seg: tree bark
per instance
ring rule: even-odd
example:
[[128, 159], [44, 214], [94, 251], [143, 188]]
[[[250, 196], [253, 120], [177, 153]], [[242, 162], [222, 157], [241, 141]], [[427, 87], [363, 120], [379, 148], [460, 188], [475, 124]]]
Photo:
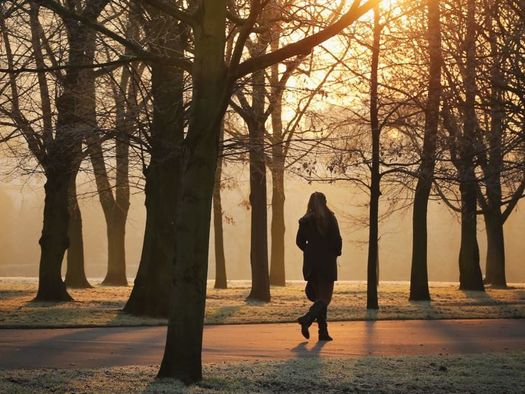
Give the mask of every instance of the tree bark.
[[83, 239], [82, 228], [82, 218], [80, 209], [78, 204], [76, 184], [76, 176], [77, 170], [72, 177], [71, 183], [69, 187], [68, 210], [69, 214], [69, 224], [68, 229], [69, 245], [67, 251], [67, 269], [65, 279], [66, 286], [70, 288], [91, 288], [85, 273], [85, 265]]
[[496, 2], [490, 2], [487, 8], [488, 15], [487, 22], [487, 28], [489, 32], [490, 54], [491, 65], [490, 70], [490, 118], [491, 116], [488, 153], [488, 164], [483, 168], [486, 179], [486, 202], [484, 212], [485, 225], [487, 237], [486, 273], [484, 282], [497, 287], [507, 288], [505, 269], [504, 224], [505, 220], [501, 210], [502, 202], [502, 193], [501, 178], [503, 166], [503, 156], [502, 147], [504, 130], [503, 121], [505, 114], [501, 85], [504, 78], [501, 72], [500, 65], [501, 58], [495, 31], [494, 23], [498, 10]]
[[[271, 257], [270, 284], [276, 286], [286, 286], [285, 261], [285, 233], [284, 206], [285, 202], [284, 179], [284, 166], [283, 153], [276, 153], [274, 148], [271, 173], [272, 173], [272, 210], [271, 233]], [[282, 152], [282, 145], [280, 145]]]
[[[221, 156], [219, 155], [218, 160], [215, 181], [213, 196], [213, 209], [214, 231], [215, 260], [216, 264], [215, 283], [214, 287], [217, 289], [227, 289], [227, 280], [225, 256], [224, 246], [223, 223], [223, 218], [221, 194], [221, 183], [222, 167], [223, 161]], [[222, 135], [223, 130], [221, 132]]]
[[461, 241], [459, 261], [460, 279], [460, 290], [484, 290], [483, 282], [479, 262], [479, 249], [477, 239], [477, 183], [474, 165], [475, 153], [474, 148], [476, 140], [475, 136], [477, 123], [475, 109], [476, 85], [475, 77], [476, 71], [476, 29], [475, 12], [476, 4], [475, 0], [467, 0], [467, 20], [465, 44], [466, 52], [465, 85], [465, 104], [463, 137], [461, 141], [461, 156], [459, 169], [461, 201]]
[[[271, 114], [272, 132], [271, 140], [272, 142], [272, 160], [271, 164], [272, 186], [272, 210], [271, 233], [270, 276], [270, 284], [276, 286], [286, 286], [285, 258], [285, 220], [284, 216], [285, 208], [285, 197], [284, 182], [285, 160], [282, 114], [282, 95], [279, 84], [279, 66], [276, 64], [271, 67], [270, 73], [271, 91], [271, 98], [270, 100], [273, 105], [273, 110]], [[278, 50], [281, 31], [278, 27], [271, 35], [270, 47], [273, 51]], [[277, 6], [271, 15], [277, 15], [279, 11]]]
[[367, 271], [367, 309], [379, 309], [378, 302], [377, 288], [378, 278], [378, 223], [380, 188], [380, 181], [381, 177], [380, 172], [380, 130], [378, 114], [378, 71], [381, 31], [379, 5], [374, 8], [374, 24], [372, 54], [371, 71], [370, 96], [370, 113], [372, 144], [371, 182], [370, 189], [369, 226], [369, 233]]
[[489, 211], [484, 214], [486, 232], [487, 234], [487, 246], [486, 269], [485, 283], [490, 284], [495, 287], [506, 288], [507, 286], [505, 268], [505, 248], [504, 241], [503, 218], [499, 208], [493, 211]]
[[429, 68], [428, 95], [426, 107], [424, 140], [421, 161], [414, 199], [413, 214], [412, 255], [410, 289], [410, 300], [419, 301], [430, 301], [428, 282], [427, 222], [428, 202], [433, 180], [436, 157], [436, 144], [439, 121], [439, 112], [441, 96], [441, 68], [442, 62], [441, 43], [440, 0], [427, 0], [427, 37], [429, 48]]
[[474, 171], [471, 167], [465, 171], [463, 178], [460, 184], [461, 202], [461, 242], [459, 259], [460, 281], [460, 289], [467, 290], [483, 291], [484, 289], [481, 271], [479, 263], [479, 249], [477, 239], [477, 225], [476, 221], [477, 217], [476, 213], [477, 205], [477, 194]]
[[110, 214], [110, 218], [107, 222], [108, 256], [108, 268], [107, 273], [102, 285], [111, 286], [127, 286], [125, 255], [125, 230], [127, 215], [127, 211], [115, 204]]
[[230, 88], [224, 63], [226, 10], [227, 0], [202, 0], [199, 16], [199, 28], [195, 30], [195, 50], [192, 74], [193, 86], [190, 121], [183, 151], [182, 191], [176, 223], [176, 237], [178, 244], [185, 246], [176, 248], [173, 264], [172, 290], [170, 300], [170, 312], [166, 345], [162, 362], [158, 376], [176, 378], [188, 384], [200, 380], [202, 376], [201, 354], [207, 277], [208, 249], [212, 199], [218, 152], [218, 146], [221, 124], [230, 94]]
[[271, 301], [268, 256], [267, 202], [267, 189], [265, 155], [264, 148], [265, 140], [264, 111], [266, 91], [265, 86], [265, 75], [263, 70], [258, 70], [253, 75], [252, 107], [254, 117], [248, 124], [249, 138], [250, 194], [251, 216], [251, 240], [250, 255], [252, 286], [247, 299], [265, 302]]
[[[150, 162], [145, 171], [145, 191], [146, 223], [142, 251], [138, 270], [131, 295], [123, 310], [131, 314], [161, 317], [168, 317], [172, 267], [176, 246], [175, 228], [176, 212], [179, 203], [181, 175], [180, 153], [184, 136], [184, 71], [155, 61], [151, 68], [153, 114], [150, 132]], [[185, 44], [180, 24], [168, 23], [159, 10], [152, 7], [148, 10], [152, 16], [151, 23], [146, 26], [146, 34], [152, 38], [153, 51], [161, 53], [168, 52], [183, 52]]]
[[71, 180], [70, 166], [57, 158], [53, 166], [46, 174], [47, 179], [44, 187], [45, 193], [43, 228], [40, 240], [41, 254], [39, 268], [39, 280], [38, 291], [35, 300], [40, 301], [68, 301], [72, 300], [61, 277], [61, 268], [64, 255], [69, 243], [68, 236], [68, 223], [69, 219], [68, 206], [68, 191]]
[[146, 208], [146, 226], [140, 263], [133, 289], [124, 311], [132, 314], [164, 317], [168, 317], [170, 288], [171, 266], [176, 250], [175, 221], [180, 189], [180, 159], [179, 154], [184, 133], [184, 104], [183, 99], [184, 83], [182, 70], [158, 64], [152, 64], [153, 121], [151, 132], [151, 160], [146, 172], [145, 204]]

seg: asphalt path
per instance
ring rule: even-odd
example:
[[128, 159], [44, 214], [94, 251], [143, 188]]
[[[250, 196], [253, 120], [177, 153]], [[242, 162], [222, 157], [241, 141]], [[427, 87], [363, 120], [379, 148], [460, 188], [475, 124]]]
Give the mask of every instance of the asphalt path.
[[[305, 357], [342, 357], [414, 355], [525, 351], [525, 320], [516, 319], [512, 320], [491, 319], [487, 320], [431, 320], [334, 322], [329, 325], [331, 335], [335, 338], [333, 342], [318, 342], [315, 324], [311, 328], [312, 337], [308, 342], [300, 335], [298, 323], [281, 324], [207, 325], [204, 330], [203, 359], [205, 363], [213, 362], [282, 360]], [[109, 328], [19, 329], [0, 329], [0, 369], [26, 368], [90, 368], [135, 365], [152, 365], [161, 363], [167, 327], [115, 327]]]

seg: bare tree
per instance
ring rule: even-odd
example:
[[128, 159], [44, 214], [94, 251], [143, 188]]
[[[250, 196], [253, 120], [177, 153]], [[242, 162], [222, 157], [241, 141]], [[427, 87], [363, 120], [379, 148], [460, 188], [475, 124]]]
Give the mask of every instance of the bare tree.
[[427, 235], [428, 226], [427, 219], [428, 203], [434, 178], [434, 171], [436, 162], [439, 119], [441, 96], [441, 67], [442, 63], [441, 40], [440, 0], [428, 0], [426, 4], [427, 12], [427, 33], [429, 60], [428, 94], [425, 113], [425, 124], [423, 145], [421, 157], [421, 162], [418, 172], [418, 180], [415, 192], [413, 212], [412, 257], [410, 288], [410, 300], [431, 300], [428, 286], [427, 254], [427, 246], [428, 242]]

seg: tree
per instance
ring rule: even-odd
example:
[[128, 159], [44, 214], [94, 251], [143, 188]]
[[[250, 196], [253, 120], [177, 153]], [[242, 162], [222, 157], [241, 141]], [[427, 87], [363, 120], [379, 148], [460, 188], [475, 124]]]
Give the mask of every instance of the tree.
[[221, 144], [218, 158], [213, 196], [213, 210], [215, 259], [216, 264], [215, 283], [214, 287], [217, 289], [226, 289], [227, 285], [226, 262], [224, 248], [223, 217], [221, 194], [222, 178], [223, 155], [224, 125], [222, 125], [220, 141]]
[[428, 95], [425, 113], [425, 124], [423, 145], [417, 183], [414, 198], [412, 234], [412, 258], [410, 288], [410, 300], [431, 300], [428, 286], [427, 255], [427, 231], [428, 227], [427, 220], [428, 203], [433, 181], [436, 158], [436, 149], [440, 112], [441, 90], [441, 66], [442, 62], [441, 41], [440, 0], [428, 0], [426, 4], [427, 10], [427, 33], [429, 61]]
[[[454, 97], [455, 103], [462, 103], [457, 106], [451, 102], [451, 96], [456, 88], [447, 69], [447, 77], [449, 83], [447, 87], [452, 93], [447, 95], [443, 107], [444, 126], [450, 135], [449, 140], [451, 160], [457, 171], [461, 200], [461, 243], [459, 257], [460, 289], [467, 290], [484, 290], [479, 261], [479, 248], [477, 240], [477, 181], [475, 168], [478, 151], [477, 138], [477, 132], [476, 97], [477, 93], [476, 74], [477, 63], [476, 56], [476, 34], [477, 26], [475, 18], [476, 12], [476, 6], [474, 1], [468, 0], [465, 21], [465, 36], [461, 45], [464, 47], [464, 65], [462, 59], [457, 60], [463, 72], [462, 85], [462, 92], [464, 99], [456, 93]], [[461, 122], [451, 109], [453, 105], [458, 108], [458, 112]]]
[[367, 271], [367, 309], [378, 309], [378, 297], [377, 293], [378, 273], [378, 225], [380, 189], [380, 136], [381, 132], [378, 114], [378, 68], [379, 62], [381, 33], [382, 27], [380, 23], [380, 10], [378, 4], [374, 9], [373, 39], [372, 50], [370, 96], [370, 118], [372, 145], [372, 161], [370, 169], [371, 174], [370, 197], [369, 232]]
[[[514, 93], [509, 88], [514, 82], [523, 78], [507, 71], [515, 69], [511, 64], [524, 56], [523, 52], [516, 48], [516, 34], [506, 29], [521, 31], [524, 25], [523, 13], [519, 14], [519, 9], [509, 6], [500, 11], [501, 5], [490, 0], [484, 3], [486, 16], [484, 25], [480, 26], [481, 37], [488, 42], [488, 56], [480, 56], [480, 77], [487, 76], [488, 81], [484, 83], [480, 95], [489, 98], [481, 101], [481, 108], [485, 114], [484, 119], [489, 118], [479, 126], [488, 137], [477, 139], [485, 147], [480, 153], [479, 163], [485, 177], [478, 190], [478, 200], [484, 217], [487, 241], [486, 270], [484, 282], [496, 287], [506, 288], [505, 259], [504, 224], [525, 191], [525, 174], [521, 165], [516, 165], [520, 155], [516, 148], [520, 145], [521, 138], [516, 136], [512, 126], [516, 117], [515, 108], [511, 103], [515, 102], [512, 97]], [[523, 108], [523, 99], [522, 104], [517, 106]]]
[[[145, 169], [146, 225], [140, 263], [133, 289], [124, 311], [132, 314], [167, 317], [169, 308], [171, 265], [179, 239], [175, 235], [175, 214], [180, 194], [180, 152], [184, 135], [185, 120], [184, 93], [186, 86], [183, 69], [174, 67], [161, 61], [154, 61], [151, 65], [151, 93], [153, 104], [153, 112], [148, 141], [150, 157], [149, 165]], [[185, 46], [184, 25], [166, 20], [162, 13], [155, 6], [147, 9], [152, 21], [146, 27], [146, 38], [154, 54], [167, 56], [180, 53]]]
[[[81, 95], [90, 87], [89, 75], [79, 66], [92, 64], [93, 34], [92, 30], [70, 18], [62, 18], [67, 35], [68, 66], [65, 70], [61, 94], [56, 101], [57, 116], [54, 131], [50, 124], [44, 125], [42, 134], [35, 133], [27, 117], [22, 113], [16, 83], [16, 68], [8, 37], [4, 33], [4, 41], [13, 97], [12, 110], [18, 120], [30, 150], [42, 167], [46, 177], [43, 231], [40, 241], [41, 253], [39, 268], [39, 286], [36, 299], [44, 301], [62, 301], [72, 299], [67, 292], [61, 276], [61, 267], [64, 254], [69, 245], [69, 196], [72, 184], [75, 180], [77, 170], [82, 157], [82, 141], [86, 132], [94, 130], [96, 126], [90, 113], [91, 105], [89, 95]], [[44, 103], [43, 110], [49, 111], [47, 85], [44, 74], [42, 50], [38, 40], [34, 41], [33, 51], [39, 78], [40, 94]], [[96, 0], [86, 2], [79, 12], [85, 20], [94, 21], [100, 14], [106, 3]], [[38, 15], [39, 5], [30, 4], [32, 11]], [[33, 16], [33, 27], [36, 20]]]

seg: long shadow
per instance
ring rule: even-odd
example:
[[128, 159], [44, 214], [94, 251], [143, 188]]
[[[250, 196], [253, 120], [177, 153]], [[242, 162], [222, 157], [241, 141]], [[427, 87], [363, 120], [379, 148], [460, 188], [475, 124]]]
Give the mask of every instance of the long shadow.
[[[160, 362], [165, 336], [165, 329], [148, 327], [120, 327], [98, 328], [69, 329], [65, 328], [24, 330], [25, 334], [30, 334], [33, 340], [19, 346], [3, 346], [0, 353], [0, 368], [72, 368], [94, 368], [99, 367], [102, 361], [111, 365], [118, 366], [130, 365], [129, 361], [134, 355], [139, 354], [143, 355], [143, 364]], [[127, 336], [128, 340], [121, 340], [122, 336]], [[0, 336], [2, 331], [6, 331], [7, 336], [9, 330], [0, 330]], [[66, 358], [69, 352], [72, 358]], [[49, 331], [52, 331], [52, 336], [48, 335]], [[157, 340], [160, 334], [162, 340]], [[45, 358], [45, 364], [41, 361]]]
[[[310, 345], [315, 339], [316, 334], [312, 329], [310, 342], [303, 340], [289, 351], [295, 356], [285, 361], [275, 361], [270, 372], [265, 374], [259, 378], [258, 384], [264, 391], [273, 392], [291, 392], [312, 391], [313, 388], [318, 389], [322, 388], [325, 377], [323, 376], [324, 368], [322, 360], [322, 349], [330, 343], [326, 341], [317, 341], [314, 345]], [[308, 370], [304, 381], [300, 383], [297, 387], [292, 385], [290, 377], [305, 372], [304, 369]]]
[[0, 300], [4, 299], [5, 300], [12, 298], [34, 295], [34, 291], [32, 290], [18, 290], [12, 289], [14, 290], [0, 290]]

